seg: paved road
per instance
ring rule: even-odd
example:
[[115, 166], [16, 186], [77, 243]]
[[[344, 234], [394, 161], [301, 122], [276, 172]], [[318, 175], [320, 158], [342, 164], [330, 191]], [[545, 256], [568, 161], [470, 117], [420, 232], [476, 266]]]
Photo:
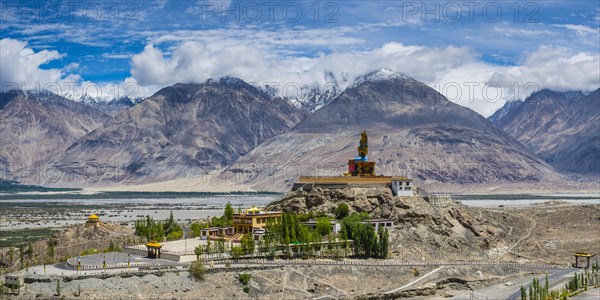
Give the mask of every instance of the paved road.
[[[582, 271], [578, 268], [569, 268], [567, 269], [561, 269], [549, 270], [548, 272], [549, 286], [551, 287], [557, 282], [561, 281], [565, 276], [569, 276], [575, 272]], [[520, 286], [518, 286], [516, 291], [509, 297], [508, 296], [507, 300], [520, 300], [521, 297]], [[545, 275], [538, 277], [540, 284], [544, 284], [545, 280]], [[533, 281], [532, 277], [531, 280], [528, 284], [524, 285], [527, 290], [531, 284], [531, 281]]]
[[596, 300], [600, 299], [600, 288], [596, 288], [596, 289], [589, 290], [580, 294], [569, 298], [569, 299], [580, 300]]

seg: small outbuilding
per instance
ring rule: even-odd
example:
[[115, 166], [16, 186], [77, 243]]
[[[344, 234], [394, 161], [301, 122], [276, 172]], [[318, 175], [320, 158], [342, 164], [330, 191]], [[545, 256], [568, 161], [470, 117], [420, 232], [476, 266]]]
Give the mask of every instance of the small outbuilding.
[[160, 258], [161, 254], [161, 249], [163, 245], [155, 241], [151, 241], [145, 245], [147, 247], [148, 253], [148, 258], [154, 258], [152, 259]]
[[25, 284], [24, 279], [22, 276], [14, 275], [5, 275], [5, 281], [4, 286], [15, 292], [19, 293], [21, 289]]

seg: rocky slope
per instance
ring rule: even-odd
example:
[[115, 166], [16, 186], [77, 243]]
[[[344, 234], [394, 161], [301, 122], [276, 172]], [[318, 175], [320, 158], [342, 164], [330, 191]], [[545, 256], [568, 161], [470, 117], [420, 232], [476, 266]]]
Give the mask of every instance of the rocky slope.
[[[143, 183], [205, 174], [230, 163], [267, 139], [287, 131], [304, 117], [304, 113], [285, 100], [272, 98], [241, 80], [234, 78], [223, 78], [219, 80], [210, 80], [202, 84], [178, 84], [161, 90], [151, 97], [118, 115], [93, 132], [85, 136], [72, 145], [54, 162], [54, 167], [62, 172], [73, 174], [78, 184], [129, 183]], [[89, 176], [90, 167], [95, 170], [93, 176]]]
[[390, 175], [408, 175], [422, 184], [435, 183], [451, 183], [456, 184], [502, 182], [536, 182], [558, 178], [553, 169], [487, 120], [470, 109], [454, 104], [428, 86], [405, 76], [366, 81], [354, 88], [347, 90], [331, 103], [310, 115], [289, 132], [271, 138], [236, 161], [236, 170], [228, 169], [229, 173], [246, 172], [243, 182], [254, 184], [256, 189], [271, 189], [288, 190], [291, 184], [298, 176], [327, 175], [341, 175], [347, 168], [347, 160], [355, 156], [360, 132], [366, 128], [369, 136], [369, 159], [378, 163], [376, 173]]
[[533, 94], [524, 101], [512, 106], [500, 117], [489, 117], [493, 122], [533, 151], [540, 157], [557, 168], [578, 173], [600, 174], [600, 138], [597, 134], [600, 130], [600, 89], [586, 95], [580, 92], [558, 92], [547, 90], [543, 90]]
[[[8, 178], [16, 175], [19, 179], [27, 173], [40, 168], [46, 163], [59, 156], [73, 143], [86, 134], [92, 131], [107, 121], [110, 117], [99, 110], [80, 103], [75, 102], [48, 92], [33, 93], [29, 92], [14, 91], [0, 94], [0, 164]], [[22, 172], [11, 174], [22, 169]], [[33, 166], [38, 163], [38, 167]]]

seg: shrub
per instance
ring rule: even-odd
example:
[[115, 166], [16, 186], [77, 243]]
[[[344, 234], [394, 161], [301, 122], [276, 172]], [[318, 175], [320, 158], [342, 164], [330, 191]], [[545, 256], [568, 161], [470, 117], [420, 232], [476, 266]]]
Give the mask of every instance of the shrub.
[[190, 265], [189, 272], [196, 280], [203, 281], [205, 278], [206, 269], [203, 262], [198, 260], [199, 261], [195, 261]]
[[413, 276], [418, 277], [420, 274], [420, 272], [415, 268], [414, 267], [411, 271], [413, 274]]
[[338, 220], [342, 220], [344, 218], [349, 215], [349, 206], [345, 203], [340, 203], [336, 209], [335, 212], [336, 217]]
[[243, 289], [243, 290], [245, 293], [249, 293], [249, 287], [248, 286], [244, 286]]
[[251, 278], [251, 274], [245, 273], [240, 273], [239, 276], [239, 280], [243, 285], [247, 285]]

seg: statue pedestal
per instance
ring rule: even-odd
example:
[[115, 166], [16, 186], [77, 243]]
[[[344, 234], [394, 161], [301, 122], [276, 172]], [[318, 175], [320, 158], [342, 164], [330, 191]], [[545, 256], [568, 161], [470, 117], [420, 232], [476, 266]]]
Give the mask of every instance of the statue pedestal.
[[346, 176], [375, 176], [375, 162], [363, 161], [356, 161], [352, 159], [351, 158], [348, 162], [348, 172], [343, 174]]

